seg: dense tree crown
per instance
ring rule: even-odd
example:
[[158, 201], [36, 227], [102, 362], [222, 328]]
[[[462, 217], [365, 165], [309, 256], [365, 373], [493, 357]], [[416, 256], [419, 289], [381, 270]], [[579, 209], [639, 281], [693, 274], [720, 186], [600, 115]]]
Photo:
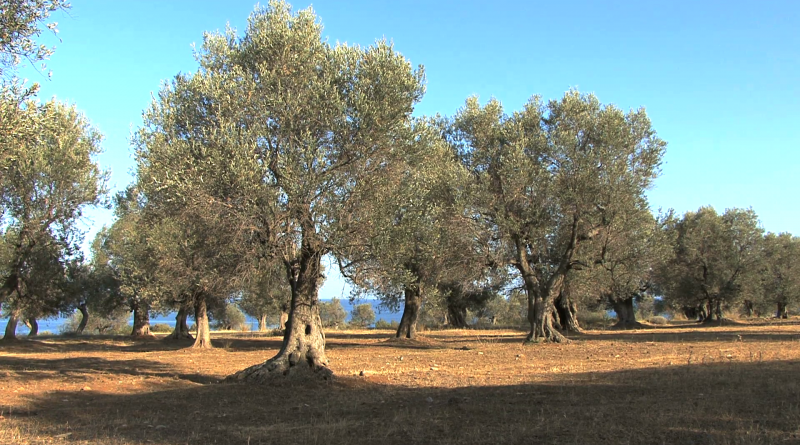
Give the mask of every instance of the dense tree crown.
[[494, 226], [499, 254], [503, 261], [517, 269], [529, 298], [530, 339], [560, 340], [561, 336], [552, 327], [551, 315], [555, 298], [561, 293], [567, 273], [577, 265], [585, 263], [580, 254], [583, 243], [599, 235], [617, 218], [634, 209], [657, 174], [665, 145], [656, 135], [643, 109], [626, 113], [612, 106], [602, 106], [595, 96], [570, 91], [561, 99], [544, 103], [536, 96], [522, 110], [506, 116], [499, 102], [493, 100], [481, 107], [476, 98], [470, 99], [455, 118], [456, 143], [468, 168], [473, 172], [476, 182], [476, 211]]

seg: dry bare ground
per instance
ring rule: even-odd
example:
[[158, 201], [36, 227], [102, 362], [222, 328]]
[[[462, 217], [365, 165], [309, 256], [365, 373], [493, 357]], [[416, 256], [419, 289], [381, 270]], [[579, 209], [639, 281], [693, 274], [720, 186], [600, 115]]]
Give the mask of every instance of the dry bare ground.
[[537, 444], [800, 444], [800, 321], [786, 323], [716, 327], [667, 327], [625, 332], [595, 331], [572, 337], [572, 343], [523, 345], [521, 332], [501, 330], [460, 330], [425, 332], [419, 342], [391, 341], [389, 331], [348, 331], [327, 333], [327, 353], [336, 376], [333, 383], [284, 382], [278, 385], [222, 384], [219, 379], [276, 354], [281, 339], [253, 334], [216, 334], [213, 339], [217, 349], [206, 351], [185, 350], [186, 344], [98, 337], [51, 338], [0, 345], [0, 444], [401, 444], [420, 443], [443, 444], [514, 443]]

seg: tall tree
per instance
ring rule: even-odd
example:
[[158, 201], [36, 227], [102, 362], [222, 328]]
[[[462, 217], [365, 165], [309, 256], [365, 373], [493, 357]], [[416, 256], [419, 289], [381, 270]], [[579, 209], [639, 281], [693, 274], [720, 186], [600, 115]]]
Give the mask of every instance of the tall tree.
[[567, 273], [581, 261], [577, 254], [583, 243], [598, 235], [608, 224], [609, 216], [617, 207], [642, 198], [645, 190], [656, 176], [666, 144], [657, 137], [643, 109], [626, 113], [613, 106], [602, 106], [596, 97], [569, 90], [563, 98], [543, 104], [538, 97], [532, 98], [523, 110], [507, 116], [498, 100], [492, 100], [481, 108], [476, 98], [470, 98], [456, 117], [457, 143], [460, 147], [466, 164], [476, 177], [478, 184], [477, 210], [495, 227], [498, 246], [504, 253], [505, 261], [517, 270], [528, 296], [529, 341], [561, 341], [565, 338], [553, 327], [554, 300], [561, 294]]
[[233, 228], [252, 241], [250, 255], [279, 258], [283, 263], [292, 294], [289, 318], [281, 351], [272, 359], [237, 373], [236, 379], [262, 380], [272, 376], [312, 371], [315, 376], [330, 377], [318, 307], [322, 255], [336, 250], [342, 223], [361, 203], [350, 199], [355, 188], [364, 186], [367, 178], [382, 170], [395, 145], [396, 135], [407, 126], [414, 104], [423, 95], [422, 74], [383, 40], [367, 48], [328, 44], [321, 37], [322, 28], [311, 8], [294, 14], [288, 4], [272, 0], [266, 8], [255, 9], [243, 38], [230, 29], [223, 34], [207, 34], [197, 57], [201, 69], [190, 76], [179, 76], [161, 92], [145, 116], [145, 124], [136, 138], [140, 183], [150, 201], [216, 205], [209, 210], [231, 209], [248, 222]]
[[33, 115], [34, 129], [32, 137], [21, 140], [9, 148], [10, 160], [3, 171], [0, 197], [5, 223], [2, 229], [2, 240], [5, 245], [4, 263], [0, 269], [0, 303], [18, 289], [25, 269], [37, 252], [56, 251], [64, 253], [77, 252], [82, 234], [75, 225], [87, 206], [102, 204], [105, 191], [106, 174], [100, 170], [94, 158], [100, 151], [100, 135], [74, 107], [51, 101], [39, 105], [29, 100], [25, 109]]

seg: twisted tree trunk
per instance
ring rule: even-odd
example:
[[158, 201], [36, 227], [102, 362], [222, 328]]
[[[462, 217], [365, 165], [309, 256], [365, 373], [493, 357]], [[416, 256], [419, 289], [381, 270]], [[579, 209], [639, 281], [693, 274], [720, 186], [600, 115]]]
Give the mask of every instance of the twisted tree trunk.
[[28, 337], [34, 337], [38, 336], [39, 328], [38, 321], [33, 317], [29, 317], [27, 321], [27, 323], [29, 326], [30, 331], [29, 332]]
[[81, 320], [78, 327], [77, 326], [76, 334], [82, 334], [86, 328], [89, 318], [89, 314], [88, 309], [86, 303], [82, 303], [77, 307], [82, 316]]
[[258, 331], [263, 332], [267, 331], [267, 314], [261, 314], [258, 319]]
[[196, 333], [195, 342], [192, 347], [202, 349], [208, 349], [213, 348], [210, 337], [210, 332], [209, 321], [205, 296], [201, 295], [196, 298], [194, 309], [195, 308]]
[[611, 303], [616, 314], [617, 323], [612, 327], [616, 329], [639, 329], [643, 327], [643, 325], [637, 321], [633, 301], [633, 297], [622, 300], [615, 300]]
[[331, 379], [334, 373], [328, 368], [328, 360], [325, 354], [325, 339], [319, 312], [318, 288], [321, 275], [320, 263], [323, 252], [322, 243], [317, 237], [314, 227], [309, 221], [302, 227], [303, 235], [299, 256], [285, 263], [292, 293], [289, 316], [281, 349], [276, 356], [262, 363], [240, 371], [227, 378], [231, 380], [243, 380], [264, 382], [280, 376]]
[[194, 338], [191, 334], [187, 322], [188, 314], [189, 312], [186, 306], [181, 305], [176, 315], [175, 321], [175, 326], [171, 334], [164, 338], [170, 340], [177, 340], [186, 339], [193, 340]]
[[6, 326], [5, 333], [3, 339], [5, 341], [13, 341], [17, 340], [16, 334], [16, 330], [18, 325], [19, 319], [19, 311], [13, 310], [11, 313]]
[[133, 327], [131, 336], [136, 337], [150, 337], [154, 335], [150, 331], [150, 324], [149, 307], [144, 304], [140, 303], [135, 306], [133, 313]]
[[563, 291], [556, 300], [555, 305], [561, 328], [569, 332], [580, 332], [582, 331], [577, 318], [577, 305]]
[[404, 289], [404, 310], [396, 334], [396, 338], [404, 338], [411, 339], [416, 338], [417, 322], [421, 305], [420, 289], [418, 285], [416, 286], [409, 286]]

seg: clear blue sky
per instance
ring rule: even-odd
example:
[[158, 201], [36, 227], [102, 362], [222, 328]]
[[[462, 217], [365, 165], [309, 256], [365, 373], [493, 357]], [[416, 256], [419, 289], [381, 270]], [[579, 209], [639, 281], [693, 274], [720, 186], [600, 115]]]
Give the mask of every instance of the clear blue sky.
[[[368, 45], [385, 36], [413, 63], [425, 65], [428, 90], [416, 113], [453, 115], [469, 95], [499, 98], [509, 112], [520, 108], [532, 94], [558, 99], [569, 88], [595, 93], [603, 103], [612, 103], [624, 109], [645, 106], [656, 130], [669, 144], [660, 178], [649, 195], [652, 207], [674, 208], [680, 213], [710, 204], [721, 211], [730, 207], [751, 207], [758, 213], [766, 230], [800, 233], [800, 182], [800, 1], [608, 1], [525, 2], [521, 1], [314, 1], [328, 40]], [[57, 14], [61, 40], [48, 66], [54, 72], [50, 82], [29, 68], [22, 74], [43, 84], [41, 97], [53, 96], [76, 103], [106, 136], [101, 164], [112, 170], [112, 185], [120, 189], [130, 182], [133, 163], [129, 142], [130, 130], [139, 126], [141, 113], [163, 80], [196, 69], [190, 44], [202, 41], [202, 32], [223, 29], [227, 23], [242, 31], [254, 4], [249, 1], [171, 0], [103, 1], [75, 0], [68, 16]], [[310, 6], [307, 0], [293, 3], [296, 9]], [[109, 216], [96, 216], [101, 225]]]

